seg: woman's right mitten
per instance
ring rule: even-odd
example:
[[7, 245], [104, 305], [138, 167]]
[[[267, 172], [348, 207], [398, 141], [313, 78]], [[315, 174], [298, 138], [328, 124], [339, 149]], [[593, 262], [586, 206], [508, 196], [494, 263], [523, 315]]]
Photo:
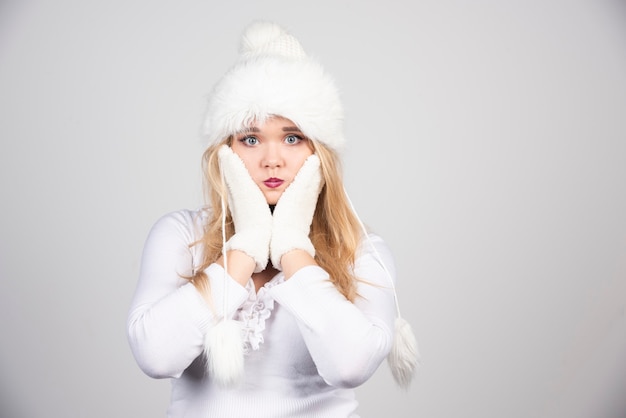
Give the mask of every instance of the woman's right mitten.
[[267, 266], [269, 255], [269, 246], [272, 230], [272, 215], [265, 197], [260, 189], [254, 182], [240, 157], [227, 145], [223, 145], [218, 152], [221, 170], [228, 189], [229, 205], [235, 229], [235, 233], [226, 243], [225, 251], [230, 250], [239, 250], [253, 258], [255, 262], [255, 272], [263, 271]]

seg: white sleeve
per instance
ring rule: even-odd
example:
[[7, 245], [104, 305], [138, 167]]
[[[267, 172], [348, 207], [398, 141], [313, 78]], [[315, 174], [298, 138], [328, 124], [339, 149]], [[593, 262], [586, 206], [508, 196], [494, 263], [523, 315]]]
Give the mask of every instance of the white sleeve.
[[[389, 353], [392, 344], [395, 315], [395, 303], [390, 280], [394, 280], [395, 271], [391, 255], [383, 241], [379, 237], [371, 235], [370, 242], [366, 239], [362, 245], [363, 249], [355, 263], [355, 274], [360, 279], [357, 290], [358, 296], [354, 303], [347, 300], [336, 288], [330, 280], [328, 273], [318, 266], [303, 267], [287, 281], [272, 288], [271, 293], [275, 300], [292, 313], [296, 319], [306, 344], [321, 376], [328, 384], [339, 387], [355, 387], [363, 383], [373, 374]], [[386, 273], [371, 246], [375, 246], [391, 276]]]
[[214, 311], [221, 315], [225, 288], [228, 296], [227, 306], [231, 316], [247, 298], [248, 292], [230, 277], [224, 280], [224, 269], [215, 263], [205, 269], [209, 278], [214, 307], [208, 305], [194, 286], [180, 275], [191, 275], [195, 261], [198, 265], [202, 260], [194, 260], [194, 250], [189, 246], [199, 238], [197, 221], [193, 217], [194, 212], [180, 211], [166, 215], [157, 221], [150, 231], [144, 247], [138, 283], [128, 316], [127, 329], [131, 349], [140, 368], [148, 375], [156, 378], [179, 377], [183, 372], [203, 351], [204, 335], [213, 322]]

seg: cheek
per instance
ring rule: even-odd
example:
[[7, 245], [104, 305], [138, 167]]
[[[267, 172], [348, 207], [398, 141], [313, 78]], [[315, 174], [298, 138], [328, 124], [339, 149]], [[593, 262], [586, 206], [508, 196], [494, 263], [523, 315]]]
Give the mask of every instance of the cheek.
[[308, 157], [312, 155], [313, 151], [308, 148], [308, 147], [299, 152], [297, 158], [294, 159], [298, 162], [297, 163], [296, 165], [298, 170], [300, 169]]
[[247, 170], [250, 171], [255, 167], [255, 163], [258, 158], [252, 153], [248, 149], [241, 146], [235, 146], [233, 143], [232, 149], [234, 153], [238, 155], [243, 162]]

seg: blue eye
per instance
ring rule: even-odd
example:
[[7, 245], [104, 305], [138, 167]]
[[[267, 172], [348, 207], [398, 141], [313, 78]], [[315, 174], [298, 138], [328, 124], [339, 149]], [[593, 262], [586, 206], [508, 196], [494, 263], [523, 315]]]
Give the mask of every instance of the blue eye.
[[288, 144], [296, 144], [303, 140], [303, 138], [297, 135], [289, 135], [285, 137], [285, 142]]
[[240, 139], [240, 141], [246, 145], [250, 146], [255, 145], [259, 142], [257, 138], [253, 136], [246, 136]]

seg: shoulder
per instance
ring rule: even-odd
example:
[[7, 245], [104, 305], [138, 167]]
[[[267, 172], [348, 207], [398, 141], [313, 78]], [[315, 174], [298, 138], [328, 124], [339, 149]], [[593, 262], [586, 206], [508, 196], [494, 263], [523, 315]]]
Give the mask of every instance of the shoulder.
[[167, 213], [158, 218], [151, 228], [150, 235], [176, 235], [184, 237], [190, 242], [197, 240], [201, 238], [210, 213], [209, 209], [205, 208], [200, 208], [195, 210], [183, 209]]
[[363, 235], [361, 242], [356, 254], [355, 261], [355, 270], [366, 269], [376, 266], [381, 267], [389, 273], [393, 277], [395, 277], [395, 261], [391, 249], [381, 236], [374, 233], [368, 233], [367, 235]]
[[357, 259], [363, 256], [372, 255], [370, 254], [378, 253], [387, 257], [391, 257], [391, 251], [388, 245], [383, 238], [379, 235], [371, 232], [366, 235], [362, 235], [360, 244], [357, 251], [356, 257]]

